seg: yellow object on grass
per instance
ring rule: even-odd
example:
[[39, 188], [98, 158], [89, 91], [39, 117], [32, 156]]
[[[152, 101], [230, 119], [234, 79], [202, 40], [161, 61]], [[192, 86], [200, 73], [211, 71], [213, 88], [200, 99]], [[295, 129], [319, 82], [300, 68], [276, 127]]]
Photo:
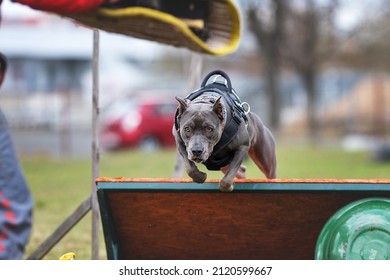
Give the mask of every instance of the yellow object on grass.
[[60, 260], [75, 260], [76, 256], [76, 254], [72, 252], [68, 252], [70, 253], [67, 253], [63, 255], [58, 259]]

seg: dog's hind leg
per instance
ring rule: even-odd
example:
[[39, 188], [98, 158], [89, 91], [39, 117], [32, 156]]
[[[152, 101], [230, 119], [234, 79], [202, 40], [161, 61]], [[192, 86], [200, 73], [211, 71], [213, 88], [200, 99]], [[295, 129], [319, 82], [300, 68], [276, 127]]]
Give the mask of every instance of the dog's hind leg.
[[249, 151], [249, 155], [250, 157], [253, 161], [260, 169], [268, 179], [275, 179], [276, 177], [276, 160], [275, 147], [275, 143], [269, 139], [268, 140], [264, 140], [264, 143], [251, 148]]
[[248, 153], [250, 157], [268, 179], [275, 179], [277, 171], [276, 148], [275, 140], [269, 129], [265, 126], [257, 115], [251, 115], [252, 127], [254, 127], [254, 133], [255, 137], [253, 139], [254, 142], [252, 143]]

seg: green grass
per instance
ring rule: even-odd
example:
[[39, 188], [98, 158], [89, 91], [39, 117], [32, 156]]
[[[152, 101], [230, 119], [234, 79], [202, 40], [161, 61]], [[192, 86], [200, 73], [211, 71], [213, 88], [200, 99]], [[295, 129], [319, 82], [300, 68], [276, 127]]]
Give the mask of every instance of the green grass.
[[[65, 159], [21, 156], [21, 163], [30, 186], [35, 202], [33, 232], [26, 252], [26, 256], [30, 255], [90, 194], [92, 187], [92, 168], [90, 158], [82, 159]], [[320, 148], [300, 146], [291, 146], [282, 144], [277, 147], [278, 167], [278, 178], [338, 178], [343, 179], [364, 178], [390, 178], [390, 163], [380, 164], [372, 162], [368, 154], [361, 152], [349, 153], [333, 148]], [[175, 156], [174, 150], [164, 150], [153, 153], [144, 153], [140, 151], [125, 151], [113, 153], [102, 154], [100, 160], [100, 176], [110, 177], [159, 178], [170, 178], [173, 172], [173, 167]], [[89, 212], [43, 259], [57, 259], [63, 254], [71, 251], [76, 253], [76, 259], [91, 259], [91, 215]], [[248, 178], [260, 178], [264, 177], [251, 162], [246, 161]], [[104, 237], [101, 230], [100, 243], [100, 258], [105, 259]], [[221, 172], [209, 172], [209, 178], [221, 178]]]

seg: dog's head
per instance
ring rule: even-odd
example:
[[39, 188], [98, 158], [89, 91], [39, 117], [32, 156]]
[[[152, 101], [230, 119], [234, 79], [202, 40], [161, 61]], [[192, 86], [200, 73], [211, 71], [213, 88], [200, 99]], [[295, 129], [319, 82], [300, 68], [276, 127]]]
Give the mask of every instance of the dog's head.
[[212, 152], [214, 147], [219, 141], [223, 132], [225, 120], [224, 106], [220, 97], [209, 102], [193, 102], [189, 100], [176, 97], [176, 100], [179, 102], [179, 106], [177, 116], [177, 121], [179, 125], [178, 132], [186, 148], [188, 159], [197, 163], [203, 163], [208, 159]]

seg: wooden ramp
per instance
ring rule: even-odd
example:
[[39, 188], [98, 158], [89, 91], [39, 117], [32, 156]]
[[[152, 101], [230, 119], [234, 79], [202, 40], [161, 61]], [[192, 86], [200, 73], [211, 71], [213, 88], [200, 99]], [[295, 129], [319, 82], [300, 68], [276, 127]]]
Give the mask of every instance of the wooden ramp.
[[217, 181], [211, 180], [203, 184], [196, 184], [186, 180], [148, 179], [119, 179], [99, 178], [96, 183], [108, 259], [137, 259], [141, 260], [156, 259], [192, 260], [199, 259], [206, 260], [223, 259], [251, 260], [256, 259], [279, 260], [307, 260], [314, 259], [317, 240], [324, 226], [336, 211], [348, 204], [364, 198], [390, 198], [390, 180], [237, 180], [233, 193], [219, 193]]

